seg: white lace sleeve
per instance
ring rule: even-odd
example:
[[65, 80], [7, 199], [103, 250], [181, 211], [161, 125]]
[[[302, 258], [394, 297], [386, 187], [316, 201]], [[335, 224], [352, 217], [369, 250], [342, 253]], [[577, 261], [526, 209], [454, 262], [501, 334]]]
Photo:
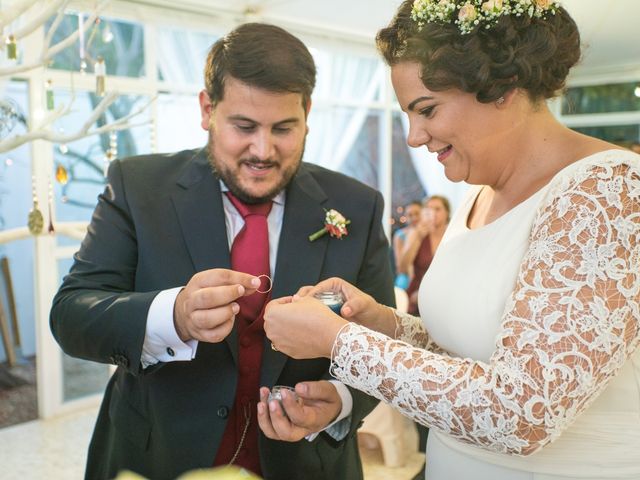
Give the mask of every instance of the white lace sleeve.
[[[523, 455], [531, 454], [558, 436], [599, 394], [640, 342], [640, 169], [637, 163], [631, 165], [619, 162], [576, 169], [571, 178], [552, 188], [537, 215], [530, 236], [530, 244], [521, 264], [515, 288], [507, 302], [495, 350], [488, 364], [468, 359], [447, 357], [394, 340], [355, 324], [350, 324], [337, 336], [332, 361], [332, 372], [336, 378], [387, 402], [421, 423], [440, 430], [460, 440], [495, 451]], [[419, 332], [414, 330], [398, 338], [413, 340]]]
[[429, 335], [424, 326], [420, 317], [417, 317], [407, 313], [392, 309], [396, 323], [395, 338], [396, 340], [407, 343], [414, 347], [418, 347], [433, 352], [447, 355], [447, 352], [440, 348]]

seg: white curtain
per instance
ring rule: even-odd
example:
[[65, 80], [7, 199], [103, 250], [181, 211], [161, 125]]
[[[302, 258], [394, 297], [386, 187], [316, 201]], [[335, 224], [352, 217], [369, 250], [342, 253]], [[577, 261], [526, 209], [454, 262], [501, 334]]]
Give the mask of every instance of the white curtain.
[[203, 74], [205, 60], [210, 47], [218, 37], [210, 34], [181, 30], [159, 29], [158, 36], [157, 54], [158, 58], [158, 67], [164, 80], [173, 84], [182, 85], [194, 85], [203, 86]]
[[[208, 34], [183, 30], [171, 30], [163, 29], [158, 32], [158, 67], [164, 80], [170, 84], [193, 88], [199, 90], [204, 87], [203, 73], [206, 56], [211, 46], [218, 37]], [[158, 152], [171, 152], [189, 148], [196, 148], [204, 146], [207, 140], [207, 135], [200, 125], [200, 113], [197, 95], [172, 93], [168, 94], [160, 94], [156, 103], [157, 113], [156, 136], [156, 147]]]

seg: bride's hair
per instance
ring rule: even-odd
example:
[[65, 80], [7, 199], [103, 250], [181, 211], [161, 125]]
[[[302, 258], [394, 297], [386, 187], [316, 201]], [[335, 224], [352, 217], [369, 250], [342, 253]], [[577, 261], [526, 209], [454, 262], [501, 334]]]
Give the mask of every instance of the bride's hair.
[[464, 35], [455, 23], [426, 23], [421, 27], [411, 17], [413, 0], [404, 0], [389, 26], [378, 31], [376, 40], [378, 49], [390, 66], [404, 61], [420, 63], [422, 71], [421, 75], [424, 85], [432, 91], [438, 91], [454, 88], [470, 93], [475, 93], [478, 101], [485, 103], [494, 102], [510, 90], [517, 88], [527, 92], [533, 102], [557, 96], [563, 89], [570, 69], [580, 60], [580, 38], [577, 26], [566, 10], [560, 6], [554, 14], [548, 14], [543, 18], [509, 15], [501, 16], [491, 28], [478, 27]]

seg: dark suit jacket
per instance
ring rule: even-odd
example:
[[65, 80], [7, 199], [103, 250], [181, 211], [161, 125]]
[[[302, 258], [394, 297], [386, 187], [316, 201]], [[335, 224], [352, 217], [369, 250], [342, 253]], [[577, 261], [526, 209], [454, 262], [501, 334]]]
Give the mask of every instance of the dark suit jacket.
[[[234, 396], [237, 379], [237, 335], [235, 330], [219, 344], [199, 343], [194, 360], [160, 364], [141, 370], [140, 361], [148, 309], [155, 296], [164, 289], [185, 285], [196, 272], [213, 268], [230, 268], [230, 256], [220, 189], [204, 150], [145, 156], [112, 162], [105, 192], [100, 196], [87, 233], [71, 269], [53, 302], [50, 320], [53, 334], [68, 355], [119, 366], [108, 383], [89, 451], [86, 479], [112, 478], [124, 467], [153, 479], [174, 478], [186, 470], [212, 466]], [[273, 284], [272, 298], [293, 294], [300, 287], [336, 275], [356, 284], [383, 303], [393, 304], [392, 279], [387, 255], [388, 245], [381, 224], [383, 202], [380, 193], [346, 176], [309, 164], [303, 164], [287, 189], [286, 203]], [[375, 400], [353, 389], [354, 403], [350, 433], [345, 441], [337, 442], [324, 433], [311, 443], [304, 440], [293, 443], [273, 441], [261, 435], [259, 443], [263, 474], [267, 479], [362, 479], [355, 433], [363, 417], [375, 406]], [[271, 349], [265, 338], [260, 385], [295, 384], [300, 381], [327, 378], [329, 362], [325, 359], [297, 361]], [[351, 220], [348, 236], [338, 240], [327, 235], [311, 243], [307, 236], [322, 227], [326, 209], [334, 208]]]

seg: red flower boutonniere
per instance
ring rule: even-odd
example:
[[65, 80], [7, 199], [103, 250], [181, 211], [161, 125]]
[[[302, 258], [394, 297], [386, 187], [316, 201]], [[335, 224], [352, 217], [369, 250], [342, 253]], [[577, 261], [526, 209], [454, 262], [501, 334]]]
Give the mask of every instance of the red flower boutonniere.
[[346, 226], [352, 223], [336, 210], [332, 209], [327, 211], [326, 210], [325, 220], [325, 224], [323, 228], [308, 236], [310, 241], [314, 241], [328, 233], [333, 237], [340, 239], [348, 234]]

